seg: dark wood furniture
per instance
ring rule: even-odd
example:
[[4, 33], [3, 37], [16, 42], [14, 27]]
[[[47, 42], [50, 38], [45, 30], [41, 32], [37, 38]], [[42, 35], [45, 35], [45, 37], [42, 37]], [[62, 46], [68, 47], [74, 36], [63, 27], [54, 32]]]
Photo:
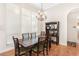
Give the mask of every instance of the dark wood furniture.
[[24, 40], [20, 43], [23, 47], [27, 49], [27, 48], [30, 49], [29, 52], [31, 56], [32, 54], [32, 47], [36, 45], [38, 43], [38, 39], [31, 39], [27, 40]]
[[28, 55], [26, 56], [30, 55], [31, 57], [31, 50], [28, 46], [27, 48], [25, 47], [20, 43], [19, 42], [18, 38], [14, 38], [14, 35], [13, 38], [15, 49], [15, 56], [21, 56], [24, 55], [24, 56]]
[[36, 36], [37, 38], [36, 33], [37, 32], [32, 32], [34, 33], [30, 33], [31, 38], [32, 40], [37, 39]]
[[29, 40], [30, 36], [29, 38], [29, 33], [22, 33], [22, 40]]
[[19, 45], [19, 41], [18, 38], [14, 38], [14, 35], [13, 38], [15, 49], [15, 56], [20, 56], [28, 54], [26, 53], [29, 52], [29, 49], [26, 50], [20, 43]]
[[[18, 41], [18, 38], [15, 38], [13, 36], [14, 44], [15, 44], [15, 49], [17, 49], [20, 50], [19, 45], [21, 45], [25, 50], [27, 52], [27, 49], [29, 51], [29, 54], [31, 56], [33, 51], [34, 52], [36, 50], [36, 53], [38, 55], [40, 54], [40, 51], [43, 51], [44, 56], [45, 55], [44, 52], [46, 52], [47, 55], [48, 55], [48, 49], [47, 48], [48, 48], [48, 45], [46, 44], [47, 43], [46, 36], [38, 36], [38, 35], [36, 35], [36, 33], [29, 33], [30, 34], [30, 36], [32, 38], [28, 39], [27, 37], [30, 37], [27, 34], [24, 34], [24, 33], [22, 34], [23, 38], [21, 42], [16, 42], [16, 44], [15, 44], [15, 40], [14, 39], [16, 39]], [[20, 55], [20, 52], [18, 54], [17, 53], [15, 55]], [[42, 47], [44, 47], [44, 50], [42, 49]], [[26, 36], [24, 40], [24, 36]], [[18, 43], [18, 45], [16, 45]], [[18, 46], [18, 48], [16, 46]], [[41, 47], [41, 49], [39, 47]], [[44, 40], [42, 41], [42, 40]], [[38, 47], [38, 46], [40, 46]], [[36, 48], [38, 48], [36, 49]], [[42, 49], [42, 50], [41, 49]]]
[[[38, 41], [37, 45], [33, 46], [32, 51], [33, 52], [37, 54], [38, 57], [40, 53], [43, 52], [43, 56], [44, 55], [48, 55], [48, 46], [46, 38], [46, 36], [40, 36], [38, 37]], [[45, 53], [46, 51], [46, 54]]]
[[[47, 22], [46, 25], [46, 36], [48, 37], [49, 41], [49, 48], [51, 48], [51, 44], [52, 40], [54, 44], [55, 42], [58, 46], [59, 42], [59, 21], [55, 22]], [[52, 39], [52, 37], [55, 37], [56, 38], [56, 42], [55, 40], [54, 42], [55, 39]]]
[[67, 41], [67, 46], [77, 47], [75, 46], [77, 45], [76, 42]]

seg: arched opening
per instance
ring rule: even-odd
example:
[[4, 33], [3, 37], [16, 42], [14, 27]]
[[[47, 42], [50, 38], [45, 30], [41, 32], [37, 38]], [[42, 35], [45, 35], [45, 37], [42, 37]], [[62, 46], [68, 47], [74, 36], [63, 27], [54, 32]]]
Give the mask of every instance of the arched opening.
[[76, 9], [72, 9], [67, 16], [67, 40], [68, 44], [66, 45], [75, 46], [77, 45], [75, 44], [79, 44], [79, 39], [78, 32], [79, 34], [79, 29], [75, 27], [78, 25], [79, 21], [79, 8], [74, 8]]

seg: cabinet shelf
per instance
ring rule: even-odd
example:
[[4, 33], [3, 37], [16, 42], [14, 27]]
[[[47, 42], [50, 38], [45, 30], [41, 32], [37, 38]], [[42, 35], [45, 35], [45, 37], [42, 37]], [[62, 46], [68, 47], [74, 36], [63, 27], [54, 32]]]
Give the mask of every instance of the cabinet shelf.
[[[53, 41], [53, 43], [59, 44], [59, 22], [58, 21], [56, 22], [47, 22], [46, 25], [46, 34], [49, 38], [54, 37], [56, 37], [56, 42]], [[51, 38], [51, 40], [52, 40], [52, 39]]]

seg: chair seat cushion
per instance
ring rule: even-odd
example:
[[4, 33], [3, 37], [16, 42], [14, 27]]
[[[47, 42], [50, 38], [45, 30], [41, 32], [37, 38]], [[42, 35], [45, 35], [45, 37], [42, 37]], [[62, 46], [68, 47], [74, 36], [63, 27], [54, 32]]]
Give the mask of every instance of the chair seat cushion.
[[30, 51], [30, 49], [22, 47], [20, 47], [20, 55], [25, 55], [29, 52], [27, 51]]
[[[43, 51], [43, 45], [40, 45], [39, 47], [39, 51]], [[32, 48], [33, 51], [37, 51], [38, 49], [38, 47], [36, 46]]]

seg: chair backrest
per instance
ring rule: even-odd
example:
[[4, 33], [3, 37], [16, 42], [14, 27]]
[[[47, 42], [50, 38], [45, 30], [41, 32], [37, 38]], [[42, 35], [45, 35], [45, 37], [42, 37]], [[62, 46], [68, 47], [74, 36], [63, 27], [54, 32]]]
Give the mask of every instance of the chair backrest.
[[13, 38], [15, 49], [15, 55], [19, 55], [20, 51], [18, 38], [14, 38], [14, 36], [11, 38]]
[[37, 46], [38, 50], [36, 51], [39, 51], [40, 46], [44, 51], [44, 48], [48, 49], [46, 48], [48, 47], [44, 47], [48, 45], [46, 41], [46, 38], [42, 38], [38, 37], [38, 45]]
[[41, 31], [41, 36], [45, 36], [46, 35], [45, 31]]
[[46, 37], [38, 37], [38, 44], [44, 45], [46, 41]]
[[31, 39], [36, 39], [36, 33], [31, 33]]
[[24, 33], [22, 34], [23, 40], [29, 40], [29, 33]]

